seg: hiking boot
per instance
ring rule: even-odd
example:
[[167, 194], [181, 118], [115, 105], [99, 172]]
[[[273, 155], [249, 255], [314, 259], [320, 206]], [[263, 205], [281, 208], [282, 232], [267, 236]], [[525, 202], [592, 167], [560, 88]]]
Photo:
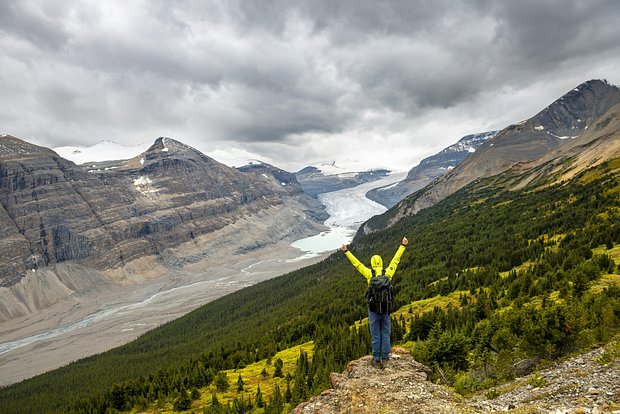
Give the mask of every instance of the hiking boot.
[[380, 366], [381, 364], [381, 369], [383, 369], [387, 367], [388, 365], [389, 359], [385, 359], [381, 361]]
[[377, 360], [373, 358], [371, 361], [371, 366], [372, 366], [376, 368], [381, 368], [381, 364], [380, 360]]

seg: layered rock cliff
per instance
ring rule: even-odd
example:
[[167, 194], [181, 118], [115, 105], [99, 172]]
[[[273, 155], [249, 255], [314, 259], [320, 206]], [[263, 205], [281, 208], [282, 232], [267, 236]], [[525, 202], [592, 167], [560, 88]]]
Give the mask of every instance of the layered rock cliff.
[[[29, 300], [34, 294], [20, 282], [28, 275], [47, 277], [55, 265], [69, 263], [97, 271], [120, 269], [132, 262], [149, 256], [161, 266], [180, 266], [217, 253], [212, 238], [227, 227], [234, 226], [238, 232], [255, 225], [249, 217], [267, 214], [275, 220], [272, 227], [260, 230], [255, 240], [240, 240], [237, 246], [227, 246], [227, 252], [246, 251], [283, 239], [299, 237], [322, 228], [320, 222], [322, 214], [319, 203], [304, 194], [292, 175], [284, 186], [281, 176], [243, 172], [223, 165], [196, 150], [170, 138], [159, 138], [146, 152], [132, 159], [79, 166], [60, 157], [52, 151], [9, 136], [0, 137], [0, 287], [10, 288], [16, 302], [22, 297], [30, 310], [47, 306], [39, 300]], [[172, 248], [190, 244], [191, 249], [178, 249], [171, 255]], [[4, 309], [2, 317], [9, 317], [15, 313]], [[208, 240], [209, 252], [204, 245]]]

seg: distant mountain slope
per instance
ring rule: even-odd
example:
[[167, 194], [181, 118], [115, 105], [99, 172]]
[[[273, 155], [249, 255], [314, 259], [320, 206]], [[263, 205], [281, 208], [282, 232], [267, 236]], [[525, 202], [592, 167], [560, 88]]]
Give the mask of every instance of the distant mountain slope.
[[[589, 128], [601, 120], [608, 111], [620, 102], [620, 88], [599, 80], [591, 80], [578, 86], [529, 119], [507, 127], [498, 133], [495, 137], [484, 144], [460, 165], [428, 186], [410, 196], [395, 207], [395, 211], [386, 213], [393, 217], [383, 224], [395, 223], [401, 217], [412, 214], [431, 206], [477, 179], [494, 176], [519, 164], [540, 160], [558, 150], [568, 150], [580, 142], [575, 140], [585, 134], [590, 137]], [[370, 232], [374, 229], [372, 223], [365, 226], [363, 231]]]
[[599, 165], [620, 156], [620, 103], [614, 106], [599, 118], [595, 120], [583, 134], [567, 143], [559, 149], [541, 158], [528, 163], [518, 164], [511, 169], [514, 174], [522, 173], [515, 181], [515, 188], [520, 188], [530, 183], [539, 181], [553, 183], [568, 180], [586, 169]]
[[424, 159], [416, 166], [410, 170], [406, 178], [395, 185], [382, 188], [374, 189], [367, 193], [367, 197], [389, 208], [393, 206], [408, 195], [423, 188], [435, 179], [442, 176], [456, 167], [467, 157], [474, 152], [484, 143], [495, 136], [499, 131], [486, 132], [468, 135], [462, 138], [456, 143], [444, 149], [440, 152]]
[[[264, 183], [276, 193], [280, 192], [291, 195], [299, 195], [304, 191], [302, 186], [297, 179], [296, 174], [286, 171], [269, 164], [262, 162], [254, 162], [236, 169], [243, 173], [252, 175], [256, 183]], [[325, 207], [317, 200], [313, 198], [304, 198], [304, 202], [310, 207], [304, 212], [323, 223], [329, 216], [325, 211]]]
[[[149, 257], [148, 273], [155, 271], [164, 272], [167, 266], [177, 267], [200, 261], [207, 254], [212, 255], [216, 252], [206, 237], [231, 225], [246, 226], [255, 233], [252, 241], [247, 238], [230, 242], [230, 248], [245, 251], [288, 237], [293, 239], [323, 229], [316, 217], [322, 214], [317, 202], [304, 194], [298, 184], [283, 186], [274, 179], [241, 172], [218, 162], [191, 147], [169, 138], [159, 138], [143, 153], [129, 160], [98, 163], [79, 166], [60, 157], [51, 150], [33, 145], [13, 137], [0, 137], [0, 287], [12, 288], [1, 292], [0, 320], [42, 308], [74, 292], [75, 286], [62, 286], [54, 266], [69, 262], [102, 272], [113, 278], [124, 278], [123, 269], [128, 263]], [[58, 288], [50, 289], [57, 293], [49, 296], [27, 278], [44, 278]], [[272, 219], [279, 225], [252, 228], [251, 221], [240, 222], [241, 217], [253, 217], [267, 224]], [[190, 249], [169, 250], [190, 242]]]
[[382, 169], [357, 172], [342, 170], [333, 163], [332, 165], [314, 166], [308, 166], [295, 173], [296, 178], [301, 185], [305, 193], [315, 198], [318, 194], [336, 191], [352, 187], [368, 182], [375, 181], [388, 175], [390, 171]]

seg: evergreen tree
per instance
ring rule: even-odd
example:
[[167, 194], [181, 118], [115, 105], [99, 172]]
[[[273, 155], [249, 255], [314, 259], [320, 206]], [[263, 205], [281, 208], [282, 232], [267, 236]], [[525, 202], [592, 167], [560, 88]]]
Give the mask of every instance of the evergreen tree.
[[122, 411], [126, 410], [127, 405], [125, 393], [121, 386], [115, 384], [112, 389], [111, 402], [112, 407], [117, 410]]
[[191, 391], [191, 399], [195, 401], [196, 400], [200, 399], [201, 395], [199, 390], [195, 387], [193, 387]]
[[260, 387], [260, 385], [257, 386], [257, 391], [255, 397], [256, 405], [257, 407], [262, 408], [265, 406], [264, 400]]
[[291, 382], [291, 376], [289, 375], [287, 375], [287, 385], [284, 396], [286, 403], [291, 403], [292, 399]]
[[176, 411], [181, 411], [188, 410], [191, 406], [191, 400], [187, 393], [183, 388], [180, 392], [180, 395], [174, 403], [172, 408]]
[[225, 372], [221, 371], [216, 376], [215, 381], [215, 385], [218, 391], [225, 391], [229, 389], [230, 385], [228, 378]]
[[273, 376], [274, 378], [279, 377], [283, 377], [283, 371], [282, 373], [283, 365], [283, 361], [279, 358], [277, 358], [274, 364], [274, 372]]
[[270, 397], [269, 402], [265, 409], [265, 414], [281, 414], [284, 410], [284, 401], [282, 397], [280, 389], [277, 383], [275, 386], [273, 395]]

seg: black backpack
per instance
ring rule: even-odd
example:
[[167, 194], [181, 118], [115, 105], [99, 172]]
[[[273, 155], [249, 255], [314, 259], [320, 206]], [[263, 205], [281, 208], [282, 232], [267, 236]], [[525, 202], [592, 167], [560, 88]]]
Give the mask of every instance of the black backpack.
[[377, 313], [388, 314], [393, 311], [394, 301], [394, 290], [389, 277], [385, 275], [375, 275], [373, 269], [373, 276], [370, 281], [366, 297], [370, 310]]

